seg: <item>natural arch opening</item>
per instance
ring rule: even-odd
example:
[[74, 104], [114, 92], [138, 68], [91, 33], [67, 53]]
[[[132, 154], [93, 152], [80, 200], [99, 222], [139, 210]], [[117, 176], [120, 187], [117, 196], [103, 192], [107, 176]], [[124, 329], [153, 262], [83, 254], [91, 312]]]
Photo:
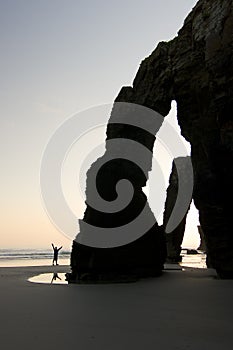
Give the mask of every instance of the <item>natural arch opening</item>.
[[[173, 100], [171, 104], [171, 110], [164, 120], [164, 123], [157, 134], [153, 152], [154, 159], [152, 165], [152, 170], [149, 175], [148, 184], [145, 192], [148, 194], [148, 201], [155, 216], [159, 224], [165, 227], [169, 216], [171, 213], [175, 203], [174, 202], [176, 189], [174, 184], [171, 179], [173, 170], [173, 161], [177, 158], [190, 156], [191, 150], [190, 143], [185, 140], [181, 133], [177, 118], [177, 106], [176, 101]], [[166, 234], [168, 254], [168, 262], [176, 262], [181, 260], [181, 248], [196, 249], [200, 246], [200, 236], [198, 231], [199, 221], [199, 214], [192, 200], [190, 207], [184, 215], [184, 219], [174, 231]], [[162, 141], [164, 132], [166, 132], [166, 124], [168, 124], [179, 138], [183, 145], [183, 153], [181, 147], [170, 150]], [[158, 181], [158, 169], [162, 174], [162, 183]], [[151, 187], [154, 189], [150, 191]]]
[[181, 249], [195, 249], [195, 250], [199, 249], [201, 242], [200, 234], [199, 234], [198, 230], [198, 226], [200, 226], [199, 217], [199, 213], [196, 207], [195, 206], [193, 200], [191, 204], [186, 219], [186, 223], [184, 235], [181, 247], [183, 248]]

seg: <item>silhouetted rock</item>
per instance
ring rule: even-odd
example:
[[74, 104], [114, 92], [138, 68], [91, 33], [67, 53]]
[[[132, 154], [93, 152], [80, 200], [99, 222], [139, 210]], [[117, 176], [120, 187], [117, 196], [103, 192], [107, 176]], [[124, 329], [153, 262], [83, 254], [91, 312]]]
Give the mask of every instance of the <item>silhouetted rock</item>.
[[[70, 283], [86, 279], [94, 281], [119, 280], [126, 276], [130, 279], [160, 275], [165, 261], [166, 253], [165, 235], [163, 229], [159, 227], [148, 204], [146, 196], [142, 190], [146, 183], [152, 162], [152, 152], [156, 133], [160, 127], [163, 120], [160, 115], [155, 122], [143, 114], [145, 109], [138, 106], [118, 103], [114, 105], [107, 129], [106, 151], [104, 155], [95, 162], [88, 171], [87, 175], [86, 198], [87, 207], [83, 218], [80, 222], [80, 232], [73, 244], [71, 259], [72, 274], [69, 279]], [[132, 198], [127, 202], [129, 195], [127, 188], [119, 194], [116, 187], [122, 179], [129, 181], [133, 187]], [[125, 204], [118, 210], [109, 211], [111, 202], [120, 198]], [[145, 118], [143, 125], [147, 125], [149, 130], [153, 127], [153, 134], [135, 125], [135, 118], [140, 121], [142, 114]], [[96, 190], [101, 198], [105, 200], [107, 207], [103, 210], [99, 205], [93, 206], [97, 202]], [[123, 233], [126, 244], [118, 242], [117, 236]], [[128, 125], [120, 122], [122, 118], [128, 121]], [[116, 230], [112, 238], [110, 233], [112, 229]], [[140, 166], [135, 163], [138, 158]]]
[[152, 54], [143, 61], [137, 74], [132, 87], [124, 87], [117, 99], [142, 104], [165, 115], [169, 112], [172, 99], [177, 101], [177, 116], [182, 134], [191, 145], [191, 153], [195, 184], [193, 197], [195, 204], [199, 211], [200, 221], [205, 237], [207, 248], [209, 265], [215, 268], [221, 276], [233, 276], [233, 240], [231, 215], [232, 217], [233, 139], [233, 120], [232, 115], [233, 103], [233, 0], [200, 0], [186, 19], [176, 38], [169, 42], [160, 43]]
[[189, 255], [197, 255], [198, 253], [199, 252], [195, 249], [187, 249], [186, 254]]
[[[177, 116], [182, 134], [191, 145], [192, 151], [191, 155], [194, 172], [194, 191], [193, 196], [195, 204], [199, 211], [200, 221], [205, 237], [207, 248], [209, 265], [215, 268], [221, 277], [226, 278], [233, 277], [233, 241], [232, 218], [233, 138], [233, 121], [232, 117], [233, 101], [233, 0], [200, 0], [185, 20], [184, 24], [177, 37], [169, 42], [160, 42], [152, 54], [142, 62], [132, 87], [123, 87], [115, 101], [120, 102], [129, 102], [139, 104], [154, 110], [165, 116], [169, 113], [172, 99], [177, 101]], [[97, 265], [99, 270], [108, 265], [109, 269], [113, 266], [124, 267], [130, 265], [131, 271], [136, 266], [143, 269], [145, 265], [151, 266], [153, 257], [159, 261], [157, 267], [161, 268], [164, 254], [160, 253], [162, 236], [157, 233], [159, 227], [155, 224], [154, 230], [156, 234], [149, 233], [143, 238], [144, 245], [140, 241], [132, 243], [132, 247], [125, 247], [121, 248], [113, 254], [106, 250], [106, 259], [101, 251], [96, 260], [94, 251], [86, 247], [78, 246], [74, 241], [71, 264], [74, 277], [78, 270], [78, 266], [82, 266], [83, 271], [93, 271]], [[135, 206], [131, 208], [129, 214], [133, 217], [142, 203], [146, 201], [142, 194], [141, 187], [146, 178], [136, 172], [135, 178], [136, 196]], [[96, 222], [95, 213], [88, 208], [83, 219]], [[143, 133], [143, 140], [152, 150], [154, 140]], [[126, 172], [134, 173], [133, 167], [124, 164], [123, 167]], [[108, 129], [108, 138], [114, 137], [114, 125]], [[102, 187], [108, 179], [103, 177], [100, 182]], [[156, 240], [152, 249], [150, 244], [151, 240]], [[119, 265], [116, 261], [117, 257], [123, 263]], [[123, 223], [128, 217], [120, 217]], [[133, 130], [128, 130], [129, 135], [134, 134]], [[136, 133], [140, 139], [140, 129]], [[124, 131], [123, 127], [115, 133]], [[102, 221], [98, 219], [99, 225]]]
[[[166, 232], [166, 228], [177, 200], [178, 189], [179, 185], [179, 179], [177, 171], [177, 168], [179, 168], [179, 173], [183, 178], [188, 180], [190, 176], [190, 166], [189, 168], [190, 161], [190, 157], [178, 157], [173, 162], [171, 174], [169, 180], [169, 187], [168, 185], [163, 220], [163, 225], [165, 232]], [[181, 246], [184, 236], [185, 229], [186, 223], [186, 219], [189, 208], [188, 206], [186, 213], [184, 213], [184, 217], [176, 228], [170, 232], [166, 233], [167, 259], [165, 260], [169, 263], [176, 263], [182, 261], [181, 250]]]
[[198, 248], [197, 249], [201, 251], [206, 252], [206, 246], [204, 234], [201, 226], [200, 225], [196, 226], [198, 227], [198, 231], [200, 236], [200, 244]]

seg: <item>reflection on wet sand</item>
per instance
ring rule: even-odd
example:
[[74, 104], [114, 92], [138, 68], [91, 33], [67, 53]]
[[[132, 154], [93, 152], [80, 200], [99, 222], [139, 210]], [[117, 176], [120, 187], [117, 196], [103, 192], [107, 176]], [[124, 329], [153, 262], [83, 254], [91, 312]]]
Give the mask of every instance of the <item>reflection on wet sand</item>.
[[65, 273], [55, 272], [51, 273], [43, 273], [32, 277], [27, 281], [35, 283], [56, 284], [68, 284], [68, 282], [66, 280]]
[[57, 272], [53, 273], [53, 276], [51, 282], [52, 283], [58, 279], [61, 281], [62, 279], [59, 277]]

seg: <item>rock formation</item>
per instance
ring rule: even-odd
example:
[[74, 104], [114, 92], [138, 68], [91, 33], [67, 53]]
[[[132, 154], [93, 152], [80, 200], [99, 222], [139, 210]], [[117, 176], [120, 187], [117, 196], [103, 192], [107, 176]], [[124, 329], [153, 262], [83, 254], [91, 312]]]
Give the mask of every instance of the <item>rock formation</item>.
[[[167, 194], [166, 198], [164, 214], [163, 219], [163, 225], [165, 233], [166, 231], [166, 227], [169, 220], [172, 212], [174, 208], [177, 198], [179, 183], [179, 179], [178, 175], [177, 168], [179, 168], [179, 173], [182, 172], [184, 179], [190, 177], [189, 160], [190, 157], [178, 157], [173, 162], [171, 174], [169, 180], [169, 185], [167, 189]], [[179, 224], [175, 228], [175, 229], [170, 232], [166, 233], [167, 258], [166, 261], [169, 263], [176, 263], [182, 261], [181, 252], [181, 246], [184, 236], [186, 223], [186, 219], [187, 215], [190, 205], [189, 204], [183, 218]]]
[[[191, 145], [191, 155], [194, 173], [194, 189], [193, 196], [195, 204], [198, 209], [207, 247], [209, 265], [215, 268], [222, 278], [233, 277], [233, 234], [231, 218], [232, 214], [233, 144], [233, 122], [232, 118], [233, 96], [233, 0], [200, 0], [186, 19], [182, 28], [174, 39], [169, 42], [161, 42], [150, 56], [143, 61], [135, 78], [132, 87], [123, 87], [115, 101], [120, 102], [128, 102], [137, 104], [150, 108], [164, 116], [168, 115], [172, 100], [177, 101], [177, 116], [182, 134]], [[163, 259], [161, 253], [161, 236], [156, 223], [154, 229], [140, 239], [144, 242], [133, 242], [132, 247], [126, 246], [121, 248], [120, 258], [122, 262], [121, 269], [131, 263], [130, 268], [146, 266], [151, 266], [152, 259], [151, 254], [156, 258], [159, 253], [158, 261], [154, 266], [161, 267]], [[112, 266], [120, 266], [113, 262], [118, 256], [118, 251], [111, 260], [111, 252], [107, 250], [103, 253], [104, 258], [93, 258], [91, 252], [85, 253], [85, 247], [80, 247], [74, 242], [71, 262], [72, 270], [75, 276], [77, 272], [77, 263], [83, 266], [84, 271], [96, 266], [101, 269], [108, 264], [109, 270]], [[119, 134], [138, 139], [144, 139], [146, 144], [152, 150], [154, 139], [145, 134], [140, 138], [140, 130], [129, 130], [125, 127], [118, 129], [113, 126], [108, 129], [107, 138], [115, 137]], [[135, 172], [134, 184], [138, 189], [137, 193], [136, 206], [132, 208], [131, 215], [135, 215], [136, 211], [146, 200], [141, 190], [145, 177], [143, 179]], [[87, 209], [84, 220], [95, 221], [95, 213]], [[129, 169], [128, 165], [121, 163], [127, 175]], [[150, 243], [157, 236], [152, 249]], [[102, 186], [107, 179], [103, 178]]]
[[200, 244], [198, 248], [196, 249], [198, 250], [202, 250], [200, 251], [206, 252], [206, 248], [205, 237], [201, 226], [200, 225], [196, 226], [198, 227], [198, 231], [200, 236]]
[[[96, 281], [111, 280], [116, 281], [135, 278], [160, 275], [165, 261], [166, 253], [165, 235], [162, 228], [158, 226], [154, 216], [147, 202], [147, 198], [142, 189], [146, 184], [152, 163], [152, 152], [156, 134], [162, 123], [163, 119], [160, 115], [154, 114], [150, 117], [151, 111], [136, 105], [124, 103], [114, 103], [107, 129], [106, 151], [104, 155], [95, 162], [88, 171], [87, 177], [86, 196], [87, 207], [83, 218], [80, 222], [80, 232], [77, 238], [73, 243], [71, 258], [72, 273], [67, 277], [70, 282], [74, 282], [87, 280]], [[130, 181], [133, 187], [133, 193], [131, 199], [128, 187], [120, 191], [117, 187], [122, 179]], [[116, 203], [114, 210], [111, 210], [113, 202], [120, 198], [123, 203], [119, 207]], [[98, 202], [98, 195], [106, 201], [106, 207], [101, 208], [101, 202]], [[112, 238], [111, 233], [112, 228], [116, 231]], [[119, 239], [123, 231], [123, 242]], [[145, 120], [140, 120], [143, 115]]]

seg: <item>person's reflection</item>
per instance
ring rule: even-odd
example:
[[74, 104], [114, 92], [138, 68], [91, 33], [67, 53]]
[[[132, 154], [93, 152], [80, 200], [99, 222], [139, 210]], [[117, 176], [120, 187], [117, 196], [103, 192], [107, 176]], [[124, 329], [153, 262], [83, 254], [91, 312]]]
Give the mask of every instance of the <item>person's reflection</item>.
[[51, 281], [51, 284], [58, 279], [61, 280], [61, 278], [57, 275], [59, 274], [55, 272], [54, 274], [53, 272], [53, 277]]

